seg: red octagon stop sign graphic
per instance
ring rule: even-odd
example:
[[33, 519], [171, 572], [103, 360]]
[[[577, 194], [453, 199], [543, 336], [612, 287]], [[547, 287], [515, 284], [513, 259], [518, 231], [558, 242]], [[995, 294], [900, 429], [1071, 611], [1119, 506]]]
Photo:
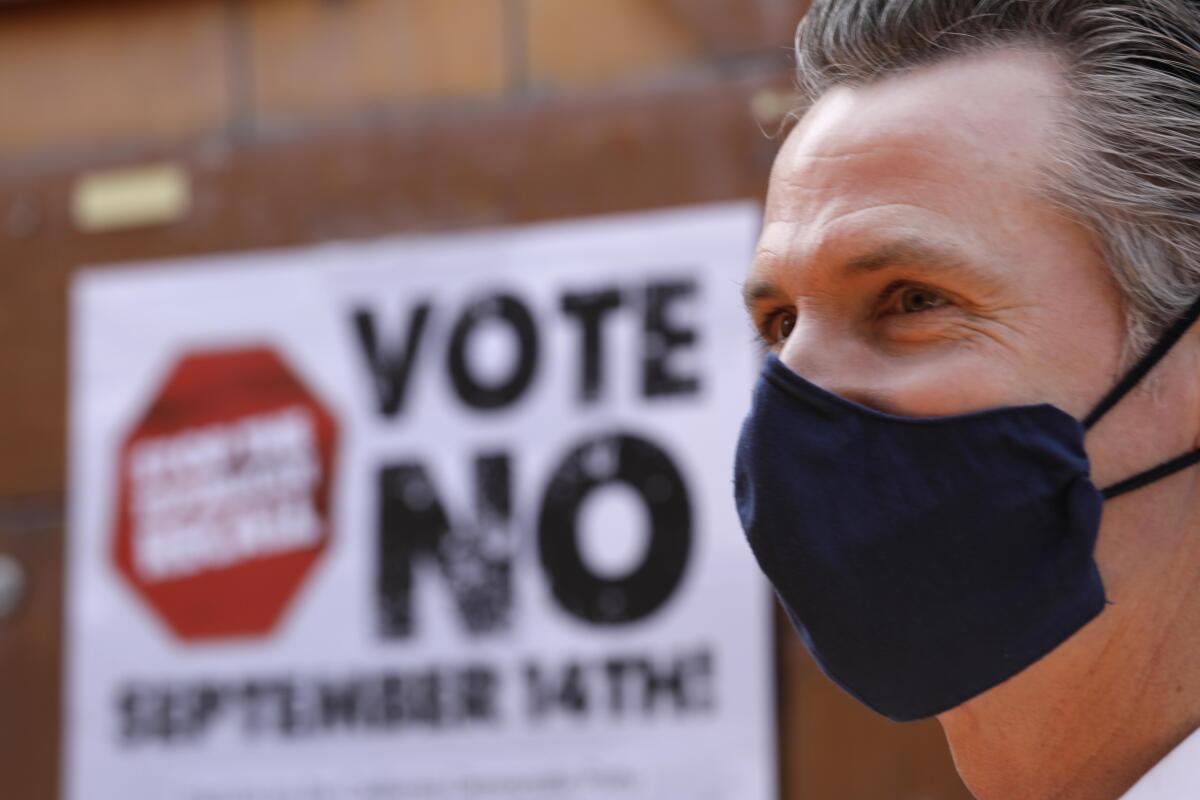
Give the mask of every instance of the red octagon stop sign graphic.
[[265, 348], [194, 352], [177, 362], [145, 414], [125, 439], [120, 454], [118, 499], [113, 550], [115, 565], [158, 616], [179, 637], [186, 640], [261, 636], [272, 630], [331, 539], [330, 496], [337, 427], [333, 416], [293, 373], [273, 349]]

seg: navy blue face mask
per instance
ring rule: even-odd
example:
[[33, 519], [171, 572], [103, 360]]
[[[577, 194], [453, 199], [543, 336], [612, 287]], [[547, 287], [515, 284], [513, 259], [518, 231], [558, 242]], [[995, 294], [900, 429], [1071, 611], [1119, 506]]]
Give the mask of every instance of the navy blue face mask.
[[1094, 555], [1103, 502], [1200, 462], [1199, 449], [1100, 491], [1092, 484], [1084, 434], [1138, 384], [1200, 316], [1199, 300], [1082, 422], [1052, 405], [1005, 407], [952, 416], [912, 419], [879, 412], [828, 392], [798, 376], [773, 356], [768, 357], [737, 447], [735, 490], [738, 512], [752, 550], [809, 651], [828, 676], [861, 702], [895, 721], [930, 717], [956, 706], [1015, 675], [1065, 641], [1102, 611], [1107, 600]]

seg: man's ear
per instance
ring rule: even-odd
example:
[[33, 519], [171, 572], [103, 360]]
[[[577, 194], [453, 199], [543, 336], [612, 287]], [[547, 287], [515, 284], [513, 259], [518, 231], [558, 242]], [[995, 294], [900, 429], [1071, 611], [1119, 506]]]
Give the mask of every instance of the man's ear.
[[1193, 447], [1200, 449], [1200, 324], [1188, 332], [1177, 346], [1183, 351], [1181, 355], [1186, 356], [1185, 366], [1181, 370], [1186, 382], [1187, 402], [1183, 407], [1189, 410], [1188, 417], [1185, 421], [1194, 432]]

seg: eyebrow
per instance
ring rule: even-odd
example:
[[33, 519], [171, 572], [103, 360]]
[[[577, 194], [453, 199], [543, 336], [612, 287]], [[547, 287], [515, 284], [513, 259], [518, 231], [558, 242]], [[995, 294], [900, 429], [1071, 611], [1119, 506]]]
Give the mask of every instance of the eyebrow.
[[[889, 268], [918, 267], [923, 270], [950, 273], [965, 273], [979, 280], [986, 280], [987, 276], [972, 264], [961, 251], [953, 247], [940, 245], [924, 239], [914, 238], [902, 238], [888, 242], [843, 263], [840, 272], [846, 276], [874, 273]], [[787, 295], [776, 283], [767, 278], [752, 278], [743, 284], [743, 302], [749, 312], [761, 301], [786, 299]]]
[[924, 269], [947, 272], [962, 271], [969, 268], [968, 260], [956, 248], [939, 245], [922, 239], [906, 238], [889, 242], [865, 254], [853, 258], [844, 265], [843, 272], [848, 274], [876, 272], [889, 267], [911, 267], [918, 266]]

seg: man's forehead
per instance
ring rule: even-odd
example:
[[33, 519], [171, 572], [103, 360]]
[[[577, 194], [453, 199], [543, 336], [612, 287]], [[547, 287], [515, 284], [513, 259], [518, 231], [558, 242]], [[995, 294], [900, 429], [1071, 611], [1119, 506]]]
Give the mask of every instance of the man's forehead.
[[[1017, 48], [952, 59], [863, 87], [835, 88], [819, 100], [790, 135], [775, 165], [767, 210], [768, 219], [805, 219], [830, 202], [903, 202], [907, 200], [950, 201], [951, 195], [1002, 183], [1036, 182], [1047, 146], [1055, 134], [1062, 96], [1060, 73], [1052, 56]], [[922, 183], [930, 189], [922, 195]]]

